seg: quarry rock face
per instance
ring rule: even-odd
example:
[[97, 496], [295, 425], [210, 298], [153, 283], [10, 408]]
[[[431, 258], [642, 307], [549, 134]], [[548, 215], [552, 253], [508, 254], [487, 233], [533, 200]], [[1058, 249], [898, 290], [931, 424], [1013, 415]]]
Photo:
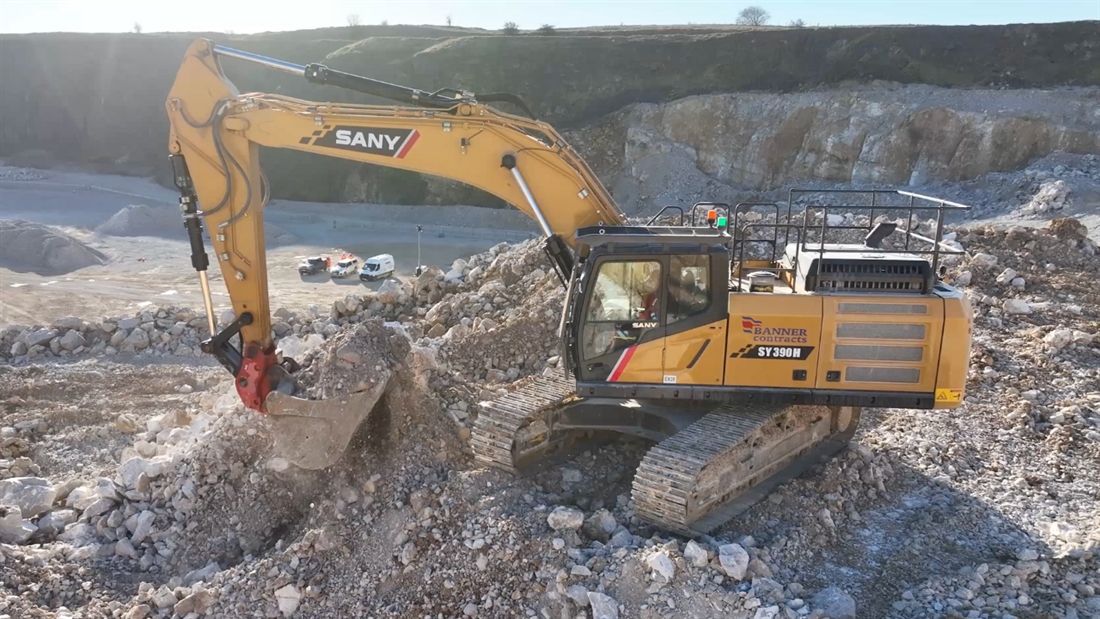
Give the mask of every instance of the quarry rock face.
[[644, 199], [684, 190], [677, 185], [704, 186], [715, 181], [729, 186], [768, 189], [807, 180], [896, 185], [919, 185], [931, 182], [969, 180], [990, 172], [1022, 169], [1033, 157], [1060, 150], [1083, 154], [1100, 150], [1100, 119], [1087, 103], [1096, 94], [1087, 89], [1053, 93], [1032, 92], [1025, 98], [1019, 93], [985, 90], [959, 92], [923, 86], [878, 89], [777, 94], [757, 93], [694, 96], [664, 104], [639, 104], [628, 111], [623, 121], [625, 139], [621, 178], [615, 188], [617, 197], [634, 194]]
[[[958, 88], [1042, 88], [1097, 85], [1096, 57], [1100, 43], [1094, 22], [1000, 26], [936, 27], [932, 26], [777, 29], [686, 28], [562, 29], [553, 36], [500, 36], [485, 30], [401, 26], [338, 28], [247, 36], [216, 36], [216, 43], [299, 63], [322, 62], [335, 69], [428, 90], [451, 87], [477, 93], [506, 92], [521, 96], [540, 119], [562, 127], [586, 125], [585, 133], [616, 134], [602, 119], [631, 104], [684, 101], [684, 112], [696, 112], [683, 98], [694, 94], [744, 92], [789, 93], [815, 88], [838, 88], [843, 95], [854, 85], [880, 80]], [[164, 154], [162, 139], [148, 138], [167, 135], [163, 101], [188, 46], [197, 33], [166, 35], [6, 35], [0, 38], [0, 154], [7, 157], [36, 149], [63, 159], [76, 152], [153, 171]], [[479, 191], [412, 173], [373, 170], [357, 164], [286, 151], [273, 151], [263, 156], [275, 199], [500, 205], [500, 200]], [[776, 111], [778, 139], [757, 141], [772, 159], [790, 155], [800, 134], [825, 135], [830, 129], [844, 135], [836, 141], [807, 148], [818, 155], [790, 165], [834, 178], [865, 154], [867, 174], [899, 179], [905, 166], [877, 153], [877, 139], [863, 140], [879, 123], [872, 108], [866, 121], [847, 124], [842, 113], [801, 111], [796, 107]], [[245, 91], [273, 92], [316, 101], [382, 103], [365, 95], [319, 86], [257, 66], [228, 61], [226, 75]], [[992, 135], [1011, 159], [1034, 144], [1059, 139], [1024, 119], [1019, 127], [1001, 127], [976, 135]], [[780, 181], [763, 169], [722, 174], [722, 157], [695, 145], [703, 159], [700, 169], [727, 183], [743, 176], [752, 187]], [[604, 179], [617, 172], [624, 145], [621, 136], [608, 156], [583, 147], [587, 139], [568, 136]], [[973, 121], [933, 117], [913, 120], [914, 131], [954, 130], [952, 123]], [[698, 130], [730, 135], [732, 127], [715, 126], [709, 108], [691, 120]], [[885, 142], [887, 151], [909, 148], [908, 126]], [[737, 141], [726, 146], [730, 167], [747, 167], [736, 162], [744, 143]], [[1015, 153], [1005, 131], [1027, 134]], [[685, 144], [699, 141], [672, 138]]]

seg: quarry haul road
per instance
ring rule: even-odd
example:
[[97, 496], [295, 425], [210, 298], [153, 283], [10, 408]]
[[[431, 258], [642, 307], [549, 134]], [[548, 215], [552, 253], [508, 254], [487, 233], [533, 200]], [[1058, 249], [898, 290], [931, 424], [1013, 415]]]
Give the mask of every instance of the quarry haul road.
[[[94, 232], [95, 228], [129, 205], [138, 203], [175, 212], [176, 193], [143, 178], [49, 171], [50, 178], [34, 180], [0, 180], [0, 218], [25, 220], [55, 226], [110, 257], [107, 264], [65, 273], [35, 273], [20, 265], [0, 265], [0, 326], [51, 321], [79, 309], [82, 315], [109, 315], [136, 310], [151, 304], [202, 307], [198, 281], [190, 264], [190, 251], [181, 225], [173, 219], [153, 236], [116, 236]], [[302, 309], [314, 304], [324, 307], [349, 294], [378, 288], [382, 282], [361, 282], [356, 278], [331, 280], [327, 275], [299, 276], [296, 266], [304, 256], [354, 253], [362, 259], [381, 253], [394, 254], [397, 280], [414, 276], [417, 257], [416, 222], [424, 223], [427, 231], [421, 235], [421, 262], [448, 270], [454, 260], [482, 251], [501, 241], [514, 241], [529, 237], [522, 215], [491, 209], [461, 206], [457, 223], [473, 224], [478, 227], [460, 227], [437, 207], [401, 207], [275, 202], [269, 208], [267, 220], [275, 227], [292, 235], [294, 243], [268, 247], [269, 282], [274, 306]], [[220, 310], [230, 307], [217, 268], [210, 271], [215, 305]]]

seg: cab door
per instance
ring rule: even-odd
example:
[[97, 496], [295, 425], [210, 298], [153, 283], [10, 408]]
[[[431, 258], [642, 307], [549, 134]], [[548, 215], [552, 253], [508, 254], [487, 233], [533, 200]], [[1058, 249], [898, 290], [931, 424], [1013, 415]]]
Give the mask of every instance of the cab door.
[[623, 256], [612, 254], [595, 259], [592, 282], [587, 288], [583, 302], [579, 336], [580, 362], [576, 372], [578, 380], [618, 383], [657, 384], [662, 383], [664, 343], [664, 282], [668, 256], [656, 255]]
[[662, 379], [663, 384], [709, 385], [715, 386], [723, 384], [725, 365], [726, 333], [728, 320], [727, 289], [725, 275], [728, 271], [727, 257], [713, 252], [699, 253], [697, 248], [694, 253], [674, 253], [669, 256], [666, 283], [665, 349]]

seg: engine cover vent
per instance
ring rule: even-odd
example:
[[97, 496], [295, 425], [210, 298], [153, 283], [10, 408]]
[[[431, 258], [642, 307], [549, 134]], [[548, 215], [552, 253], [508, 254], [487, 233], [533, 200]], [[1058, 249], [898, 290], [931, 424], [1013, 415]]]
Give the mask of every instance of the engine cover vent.
[[874, 293], [928, 294], [933, 284], [932, 266], [926, 259], [910, 254], [878, 251], [859, 245], [826, 244], [823, 252], [820, 246], [811, 245], [800, 248], [795, 243], [787, 248], [785, 259], [787, 263], [797, 267], [797, 286], [801, 292]]

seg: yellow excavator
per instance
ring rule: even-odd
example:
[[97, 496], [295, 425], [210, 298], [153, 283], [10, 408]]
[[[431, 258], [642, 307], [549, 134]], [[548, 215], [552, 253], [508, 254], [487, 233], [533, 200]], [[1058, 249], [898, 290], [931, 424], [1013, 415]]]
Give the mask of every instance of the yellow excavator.
[[[613, 432], [654, 440], [633, 478], [636, 515], [660, 527], [690, 535], [711, 531], [778, 485], [844, 448], [858, 426], [862, 408], [954, 409], [963, 401], [973, 320], [967, 299], [947, 282], [941, 258], [960, 252], [942, 239], [945, 215], [966, 206], [900, 190], [790, 190], [785, 210], [777, 203], [699, 204], [689, 209], [668, 206], [643, 225], [631, 225], [588, 165], [550, 125], [534, 119], [522, 102], [510, 94], [477, 95], [453, 89], [426, 92], [330, 69], [322, 64], [298, 65], [198, 40], [189, 47], [167, 100], [170, 157], [212, 336], [203, 347], [235, 375], [237, 391], [247, 407], [267, 414], [276, 428], [276, 450], [304, 468], [324, 468], [336, 462], [375, 400], [353, 394], [328, 401], [293, 398], [288, 363], [278, 364], [271, 328], [263, 223], [268, 187], [258, 162], [258, 146], [285, 148], [446, 177], [498, 196], [536, 220], [545, 238], [545, 249], [566, 290], [560, 328], [565, 376], [524, 379], [508, 395], [480, 404], [471, 439], [476, 460], [513, 473], [584, 436]], [[219, 64], [230, 57], [399, 103], [393, 106], [311, 102], [274, 94], [237, 92]], [[210, 297], [204, 223], [237, 317], [218, 332]], [[529, 117], [504, 113], [485, 104], [496, 101], [514, 104]], [[935, 224], [925, 234], [917, 222], [930, 212]]]

